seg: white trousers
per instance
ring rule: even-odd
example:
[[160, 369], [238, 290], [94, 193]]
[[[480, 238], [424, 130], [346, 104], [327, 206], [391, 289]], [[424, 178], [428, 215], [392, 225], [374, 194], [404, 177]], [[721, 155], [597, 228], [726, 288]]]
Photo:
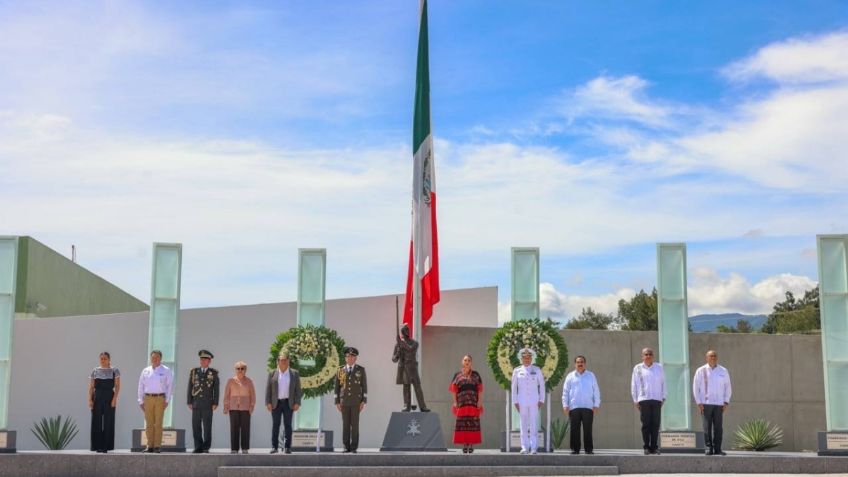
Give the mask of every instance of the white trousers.
[[537, 449], [537, 438], [538, 434], [537, 425], [539, 408], [538, 407], [538, 402], [534, 402], [530, 404], [519, 403], [520, 438], [522, 450], [533, 451]]

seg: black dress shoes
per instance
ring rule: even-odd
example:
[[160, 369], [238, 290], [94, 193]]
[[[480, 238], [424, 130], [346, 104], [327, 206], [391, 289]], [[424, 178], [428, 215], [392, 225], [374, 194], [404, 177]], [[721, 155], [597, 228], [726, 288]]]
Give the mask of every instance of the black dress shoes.
[[280, 451], [276, 448], [272, 448], [274, 449], [271, 449], [270, 454], [275, 454], [279, 452]]
[[579, 451], [573, 451], [572, 450], [571, 455], [579, 455]]
[[726, 456], [726, 453], [723, 451], [719, 450], [719, 451], [714, 452], [714, 455]]
[[713, 450], [711, 449], [706, 449], [705, 451], [705, 455], [713, 455]]
[[286, 454], [291, 454], [292, 452], [290, 448], [286, 448], [284, 452]]
[[425, 408], [423, 407], [419, 410], [422, 412], [430, 412], [430, 409], [429, 408]]
[[198, 454], [203, 453], [203, 449], [197, 448], [192, 451], [193, 454]]

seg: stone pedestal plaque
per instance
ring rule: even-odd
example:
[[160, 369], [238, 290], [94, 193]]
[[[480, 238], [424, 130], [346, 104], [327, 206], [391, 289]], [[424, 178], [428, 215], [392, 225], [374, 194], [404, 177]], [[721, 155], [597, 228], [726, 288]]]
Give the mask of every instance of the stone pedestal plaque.
[[293, 451], [303, 452], [316, 451], [316, 444], [320, 445], [320, 452], [333, 452], [333, 431], [327, 430], [318, 431], [314, 430], [294, 430], [292, 434], [292, 446]]
[[16, 453], [16, 431], [10, 430], [2, 430], [0, 433], [0, 453]]
[[667, 453], [703, 453], [705, 450], [704, 433], [699, 431], [660, 431], [659, 447], [662, 452]]
[[[186, 452], [185, 439], [185, 429], [171, 429], [164, 429], [162, 439], [161, 452]], [[145, 429], [133, 429], [131, 452], [140, 452], [145, 450], [147, 446], [147, 441]]]
[[[510, 447], [510, 452], [520, 452], [521, 448], [520, 435], [520, 431], [512, 431], [509, 433]], [[546, 452], [547, 447], [545, 439], [545, 431], [539, 431], [537, 437], [537, 452]], [[500, 448], [501, 452], [505, 452], [504, 442], [506, 437], [506, 432], [502, 431], [501, 434], [501, 446]]]
[[818, 455], [822, 456], [826, 455], [833, 456], [848, 456], [848, 431], [832, 431], [828, 432], [818, 432]]
[[433, 412], [393, 412], [383, 440], [380, 451], [446, 451], [443, 435], [438, 415]]

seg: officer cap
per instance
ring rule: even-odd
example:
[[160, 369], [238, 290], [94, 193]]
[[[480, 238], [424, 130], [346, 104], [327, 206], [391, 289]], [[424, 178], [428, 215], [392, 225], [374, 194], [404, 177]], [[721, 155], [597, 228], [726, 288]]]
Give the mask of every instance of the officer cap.
[[522, 348], [519, 352], [519, 356], [520, 355], [530, 354], [531, 356], [535, 355], [535, 353], [533, 349], [528, 347], [524, 347], [526, 348]]
[[344, 350], [344, 355], [346, 356], [350, 355], [353, 356], [357, 356], [359, 355], [359, 351], [354, 347], [346, 347]]
[[204, 349], [198, 352], [198, 354], [200, 358], [204, 358], [213, 359], [214, 355], [209, 351]]

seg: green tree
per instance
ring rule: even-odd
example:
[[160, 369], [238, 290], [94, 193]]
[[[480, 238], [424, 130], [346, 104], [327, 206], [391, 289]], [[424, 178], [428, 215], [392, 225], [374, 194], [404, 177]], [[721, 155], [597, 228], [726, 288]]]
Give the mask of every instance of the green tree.
[[609, 329], [615, 320], [615, 316], [610, 313], [602, 313], [594, 311], [591, 307], [582, 309], [580, 314], [565, 325], [565, 329], [584, 329], [605, 330]]
[[754, 329], [748, 321], [744, 319], [737, 320], [736, 326], [718, 325], [715, 330], [720, 333], [753, 333]]
[[621, 325], [621, 329], [639, 331], [649, 331], [658, 329], [657, 291], [655, 287], [650, 295], [642, 290], [628, 301], [623, 299], [619, 300], [617, 320]]
[[813, 331], [821, 329], [819, 297], [819, 288], [817, 286], [811, 290], [806, 291], [801, 299], [796, 299], [792, 292], [787, 291], [784, 300], [775, 304], [772, 311], [762, 329], [764, 333], [800, 333]]

